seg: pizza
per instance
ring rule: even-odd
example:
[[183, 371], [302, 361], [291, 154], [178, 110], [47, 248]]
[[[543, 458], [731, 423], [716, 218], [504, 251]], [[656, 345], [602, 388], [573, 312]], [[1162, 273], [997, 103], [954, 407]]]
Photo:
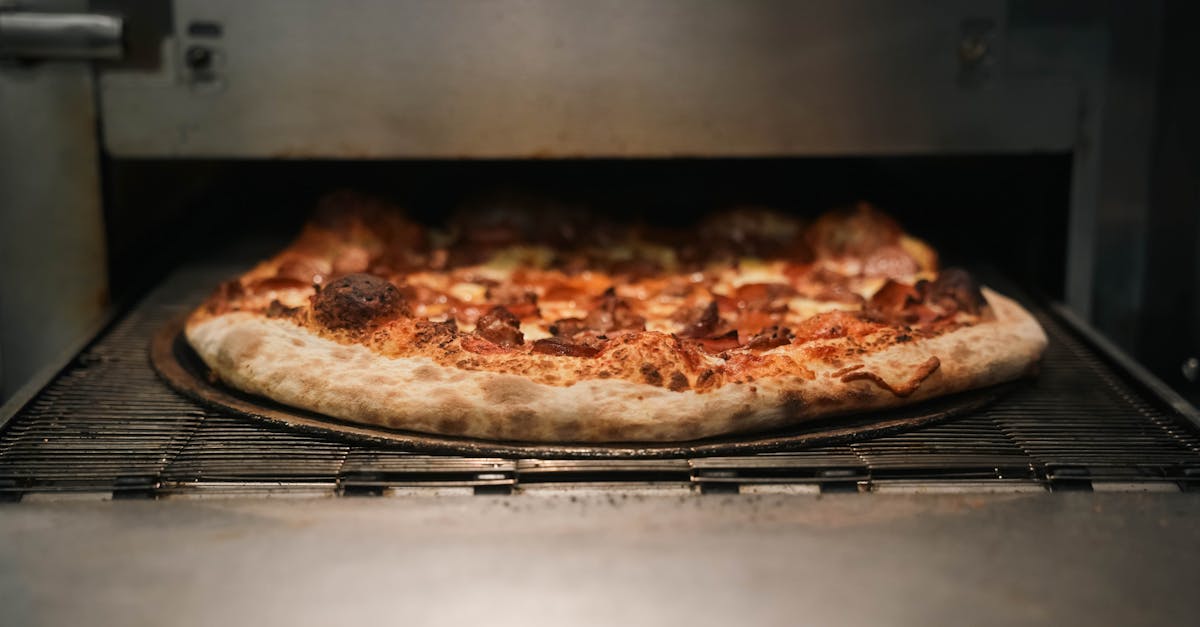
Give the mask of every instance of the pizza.
[[216, 378], [238, 390], [345, 421], [386, 428], [462, 437], [535, 442], [646, 442], [681, 441], [785, 427], [814, 419], [889, 408], [1016, 379], [1034, 372], [1047, 340], [1036, 320], [1016, 302], [980, 284], [965, 270], [940, 266], [931, 246], [905, 232], [893, 218], [867, 204], [834, 210], [808, 221], [765, 208], [743, 207], [708, 215], [694, 224], [670, 227], [618, 222], [537, 202], [486, 204], [455, 215], [439, 227], [422, 224], [380, 199], [343, 191], [324, 198], [297, 238], [285, 250], [218, 288], [186, 321], [185, 337]]

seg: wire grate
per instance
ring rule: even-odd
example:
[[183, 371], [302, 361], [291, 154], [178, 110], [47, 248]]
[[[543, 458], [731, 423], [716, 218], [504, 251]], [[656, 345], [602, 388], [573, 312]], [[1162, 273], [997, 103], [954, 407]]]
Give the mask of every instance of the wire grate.
[[227, 267], [187, 268], [164, 284], [84, 352], [0, 431], [0, 496], [47, 491], [135, 491], [142, 495], [325, 493], [380, 494], [384, 489], [418, 487], [485, 490], [529, 486], [593, 484], [597, 489], [641, 483], [718, 485], [783, 483], [880, 487], [913, 486], [1056, 486], [1103, 479], [1127, 482], [1174, 482], [1185, 489], [1200, 480], [1200, 434], [1194, 426], [1119, 372], [1051, 313], [1037, 313], [1051, 340], [1039, 377], [981, 411], [948, 423], [862, 442], [790, 452], [674, 460], [518, 460], [429, 455], [347, 443], [295, 432], [204, 408], [174, 393], [157, 379], [147, 360], [147, 345], [153, 333], [175, 315], [193, 306], [214, 282], [231, 273]]

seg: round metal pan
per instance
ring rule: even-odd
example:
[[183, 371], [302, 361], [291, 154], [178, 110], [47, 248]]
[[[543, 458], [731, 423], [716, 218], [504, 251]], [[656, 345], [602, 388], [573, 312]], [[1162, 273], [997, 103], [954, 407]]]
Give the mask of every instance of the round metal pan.
[[246, 394], [214, 381], [205, 365], [187, 343], [182, 332], [186, 315], [165, 324], [152, 339], [150, 350], [151, 363], [160, 376], [175, 390], [205, 405], [251, 418], [313, 434], [364, 444], [393, 446], [416, 452], [514, 458], [658, 458], [730, 455], [797, 450], [810, 447], [859, 441], [929, 425], [975, 411], [1002, 396], [1012, 385], [991, 387], [928, 401], [906, 408], [809, 421], [787, 429], [761, 433], [740, 434], [683, 442], [659, 443], [546, 443], [493, 441], [428, 434], [355, 424], [316, 413], [279, 404], [267, 399]]

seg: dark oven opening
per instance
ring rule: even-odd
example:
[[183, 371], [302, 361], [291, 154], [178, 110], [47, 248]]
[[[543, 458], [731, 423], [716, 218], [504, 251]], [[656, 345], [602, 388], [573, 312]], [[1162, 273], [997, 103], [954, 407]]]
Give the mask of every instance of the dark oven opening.
[[161, 277], [162, 271], [190, 258], [202, 258], [237, 243], [263, 242], [244, 254], [268, 255], [295, 233], [321, 194], [346, 187], [391, 198], [421, 220], [436, 223], [462, 205], [498, 194], [520, 195], [585, 207], [606, 215], [667, 225], [695, 222], [706, 212], [742, 205], [760, 205], [811, 217], [832, 208], [868, 201], [896, 217], [908, 231], [931, 242], [949, 264], [986, 268], [1003, 274], [1030, 291], [1061, 301], [1064, 291], [1071, 156], [1066, 154], [1014, 156], [926, 156], [871, 158], [560, 160], [337, 161], [111, 161], [108, 224], [113, 294], [129, 297]]

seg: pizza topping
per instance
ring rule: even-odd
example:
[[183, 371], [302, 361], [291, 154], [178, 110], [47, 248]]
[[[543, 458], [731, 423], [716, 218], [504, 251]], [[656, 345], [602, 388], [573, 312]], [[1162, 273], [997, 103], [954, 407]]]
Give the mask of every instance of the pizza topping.
[[794, 337], [794, 335], [790, 329], [774, 325], [764, 329], [759, 333], [750, 338], [746, 345], [753, 350], [766, 350], [791, 343]]
[[880, 247], [868, 255], [863, 261], [862, 272], [863, 276], [901, 278], [911, 276], [921, 271], [920, 265], [907, 251], [897, 245]]
[[520, 329], [520, 319], [503, 306], [495, 306], [477, 319], [475, 332], [477, 335], [497, 345], [509, 348], [524, 344], [524, 336]]
[[[779, 213], [744, 211], [708, 219], [699, 231], [619, 227], [573, 221], [560, 233], [546, 220], [506, 210], [482, 216], [461, 215], [450, 232], [428, 232], [380, 204], [345, 195], [332, 204], [352, 209], [334, 217], [328, 204], [289, 250], [221, 289], [206, 304], [211, 315], [237, 309], [294, 321], [342, 342], [365, 342], [390, 356], [423, 356], [454, 367], [517, 373], [554, 384], [590, 378], [621, 378], [671, 389], [703, 391], [733, 382], [746, 383], [770, 376], [814, 376], [801, 363], [807, 358], [840, 368], [860, 356], [901, 343], [916, 342], [977, 321], [986, 304], [976, 282], [962, 270], [946, 269], [934, 280], [912, 281], [936, 265], [936, 255], [922, 242], [904, 235], [892, 219], [865, 205], [823, 217], [810, 226]], [[899, 395], [909, 394], [919, 382], [890, 385], [860, 367], [838, 376], [873, 381]], [[551, 367], [544, 358], [529, 362], [531, 354], [573, 358]]]
[[588, 329], [587, 323], [584, 319], [578, 318], [567, 318], [558, 320], [549, 326], [549, 330], [552, 335], [558, 337], [571, 337]]
[[813, 267], [801, 280], [799, 292], [804, 296], [818, 300], [856, 305], [864, 301], [863, 297], [852, 289], [848, 277], [823, 267]]
[[893, 219], [865, 203], [860, 203], [853, 208], [828, 212], [817, 219], [806, 232], [807, 241], [819, 258], [858, 257], [865, 257], [885, 246], [891, 245], [899, 241], [902, 232], [899, 226]]
[[709, 216], [699, 227], [699, 235], [712, 250], [700, 249], [694, 252], [703, 257], [715, 253], [719, 256], [782, 257], [805, 259], [809, 256], [808, 248], [798, 239], [803, 225], [799, 220], [773, 210], [754, 207], [743, 207]]
[[280, 277], [276, 276], [257, 280], [251, 283], [247, 287], [247, 291], [258, 294], [262, 294], [275, 291], [286, 290], [306, 289], [311, 287], [313, 283], [287, 277]]
[[594, 309], [589, 312], [585, 320], [586, 326], [590, 329], [602, 332], [606, 332], [614, 330], [645, 330], [645, 318], [635, 313], [627, 301], [617, 297], [614, 287], [609, 287], [600, 298]]
[[969, 273], [959, 268], [945, 268], [929, 286], [928, 301], [950, 311], [960, 310], [977, 316], [987, 303], [983, 296], [979, 285]]
[[796, 294], [796, 290], [790, 285], [779, 283], [752, 283], [739, 286], [734, 293], [738, 309], [762, 310], [786, 308], [782, 301]]
[[[476, 335], [464, 335], [461, 340], [460, 345], [464, 351], [482, 355], [492, 355], [508, 353], [510, 349], [499, 345]], [[464, 363], [460, 362], [456, 365], [462, 367]]]
[[819, 314], [805, 320], [795, 328], [795, 343], [803, 343], [816, 340], [846, 337], [860, 337], [868, 335], [886, 326], [866, 319], [864, 315], [858, 312], [838, 311], [833, 311]]
[[211, 314], [218, 314], [238, 309], [240, 301], [245, 297], [245, 291], [240, 281], [235, 279], [221, 283], [204, 305], [204, 309]]
[[520, 319], [525, 319], [538, 317], [540, 313], [537, 305], [538, 301], [537, 294], [521, 286], [509, 284], [500, 284], [486, 287], [485, 298], [490, 302], [502, 305]]
[[683, 337], [694, 338], [704, 338], [712, 335], [721, 321], [718, 311], [718, 306], [716, 301], [711, 301], [708, 305], [698, 312], [685, 326], [679, 335]]
[[334, 259], [332, 263], [332, 271], [336, 275], [359, 273], [367, 271], [370, 266], [370, 256], [367, 250], [358, 246], [349, 246], [340, 252]]
[[265, 313], [268, 318], [289, 318], [294, 316], [300, 312], [302, 308], [298, 307], [287, 307], [277, 299], [273, 299], [268, 306]]
[[571, 343], [561, 338], [555, 337], [536, 340], [532, 346], [532, 352], [549, 355], [579, 357], [593, 357], [600, 353], [600, 350], [587, 345]]
[[738, 338], [738, 334], [736, 330], [732, 330], [724, 334], [716, 337], [709, 337], [697, 338], [695, 341], [709, 353], [719, 353], [736, 348], [740, 345]]
[[888, 316], [901, 315], [905, 310], [923, 302], [922, 293], [915, 287], [889, 279], [871, 298], [868, 304], [868, 310]]
[[662, 272], [663, 267], [657, 260], [642, 258], [634, 258], [618, 261], [612, 264], [609, 271], [615, 276], [619, 276], [628, 281], [634, 281], [658, 275]]
[[330, 329], [350, 329], [363, 328], [402, 316], [411, 315], [404, 299], [399, 290], [387, 280], [368, 274], [351, 274], [331, 282], [318, 291], [311, 299], [314, 314], [318, 322]]

